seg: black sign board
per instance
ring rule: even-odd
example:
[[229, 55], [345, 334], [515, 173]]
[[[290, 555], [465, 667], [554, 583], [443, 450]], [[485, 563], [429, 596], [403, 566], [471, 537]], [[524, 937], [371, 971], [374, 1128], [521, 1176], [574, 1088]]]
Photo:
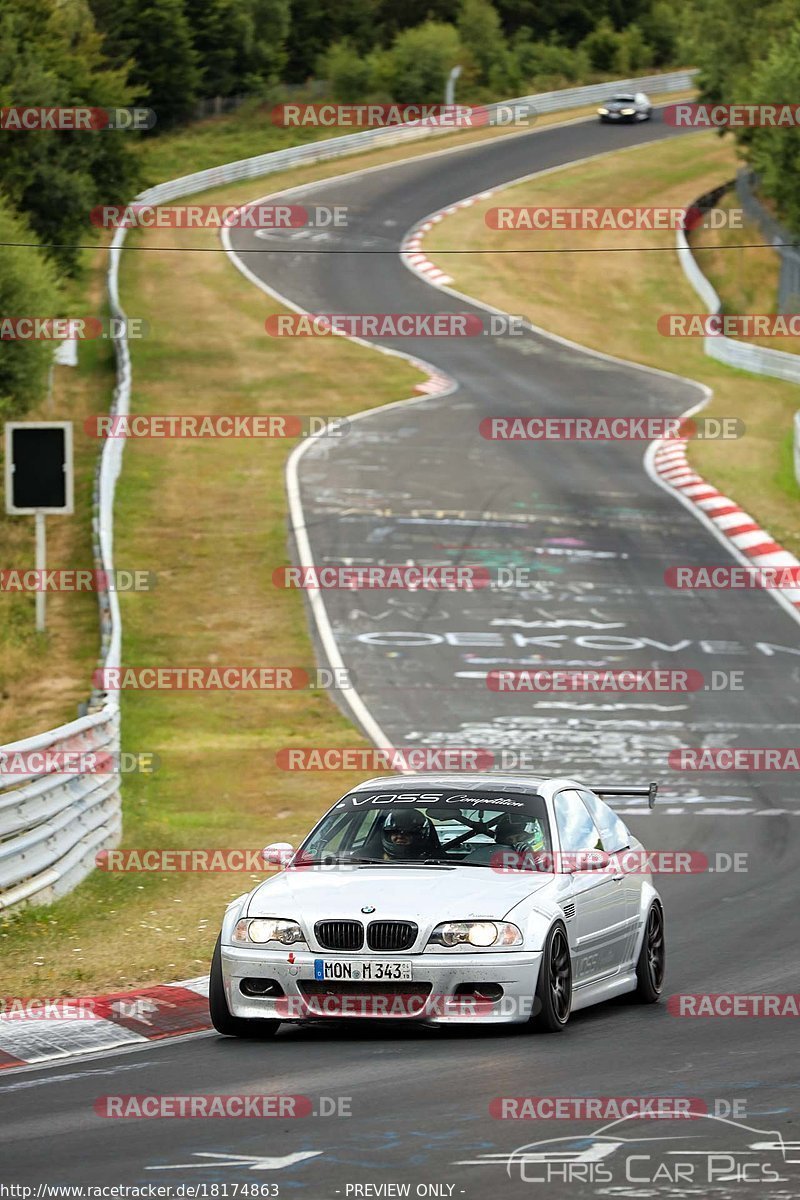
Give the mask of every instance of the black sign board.
[[72, 422], [10, 422], [5, 425], [5, 454], [6, 510], [9, 514], [58, 513], [67, 514], [73, 511]]

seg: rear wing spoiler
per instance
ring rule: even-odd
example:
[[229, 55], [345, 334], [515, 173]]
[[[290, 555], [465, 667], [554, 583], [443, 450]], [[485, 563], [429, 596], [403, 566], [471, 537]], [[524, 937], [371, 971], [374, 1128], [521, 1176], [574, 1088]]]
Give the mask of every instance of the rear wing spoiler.
[[611, 786], [599, 786], [592, 789], [600, 798], [611, 797], [647, 797], [649, 809], [654, 809], [658, 787], [657, 782], [652, 782], [648, 785], [643, 787]]

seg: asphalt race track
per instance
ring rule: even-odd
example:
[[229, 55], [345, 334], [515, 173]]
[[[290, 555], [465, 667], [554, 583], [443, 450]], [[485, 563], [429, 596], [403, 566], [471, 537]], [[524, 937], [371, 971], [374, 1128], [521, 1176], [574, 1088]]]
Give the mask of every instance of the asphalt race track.
[[[381, 411], [354, 423], [346, 437], [316, 441], [300, 461], [300, 489], [314, 562], [400, 563], [412, 560], [535, 568], [530, 590], [325, 593], [325, 605], [344, 662], [354, 673], [360, 697], [392, 746], [440, 745], [535, 753], [544, 772], [574, 774], [593, 784], [661, 779], [665, 799], [653, 815], [622, 801], [618, 806], [648, 848], [747, 853], [747, 870], [658, 879], [667, 910], [668, 993], [787, 993], [796, 990], [798, 798], [791, 774], [685, 775], [667, 769], [667, 753], [682, 746], [797, 746], [798, 625], [766, 592], [674, 592], [662, 583], [667, 566], [726, 562], [727, 551], [643, 470], [644, 443], [494, 443], [480, 438], [478, 423], [492, 414], [675, 415], [699, 401], [689, 382], [624, 367], [528, 331], [523, 338], [403, 339], [385, 343], [426, 360], [457, 382], [452, 393]], [[564, 1035], [371, 1027], [282, 1029], [274, 1041], [244, 1043], [208, 1035], [3, 1076], [0, 1157], [9, 1178], [36, 1186], [44, 1172], [57, 1183], [193, 1184], [217, 1184], [272, 1184], [280, 1196], [402, 1196], [380, 1185], [410, 1183], [410, 1196], [552, 1195], [789, 1197], [800, 1185], [797, 1046], [789, 1021], [682, 1018], [616, 1001], [575, 1015]], [[406, 231], [429, 214], [475, 192], [547, 167], [676, 133], [658, 122], [628, 130], [579, 122], [300, 189], [296, 202], [350, 206], [350, 224], [321, 243], [274, 233], [280, 244], [237, 230], [233, 246], [245, 266], [293, 303], [309, 311], [382, 313], [470, 311], [408, 272], [396, 252]], [[502, 696], [486, 688], [485, 674], [498, 666], [682, 667], [742, 674], [743, 689], [651, 696]], [[270, 1120], [107, 1120], [92, 1105], [103, 1094], [213, 1092], [308, 1094], [320, 1113], [329, 1098], [348, 1097], [352, 1115]], [[623, 1122], [597, 1137], [600, 1121], [501, 1121], [488, 1115], [493, 1097], [674, 1095], [743, 1106], [734, 1125], [712, 1120]], [[554, 1138], [567, 1139], [510, 1160], [512, 1150]], [[308, 412], [324, 412], [324, 398], [309, 397]]]

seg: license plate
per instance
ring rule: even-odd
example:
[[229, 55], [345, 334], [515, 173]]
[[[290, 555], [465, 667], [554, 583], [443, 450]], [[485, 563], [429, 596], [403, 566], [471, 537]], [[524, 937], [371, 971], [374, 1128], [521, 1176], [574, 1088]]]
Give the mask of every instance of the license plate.
[[399, 981], [413, 979], [412, 963], [399, 961], [332, 960], [314, 959], [314, 979], [320, 981]]

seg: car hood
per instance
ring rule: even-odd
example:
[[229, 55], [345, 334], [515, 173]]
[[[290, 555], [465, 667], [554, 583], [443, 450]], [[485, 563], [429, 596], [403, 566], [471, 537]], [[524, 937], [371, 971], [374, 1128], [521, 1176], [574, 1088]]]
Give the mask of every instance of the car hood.
[[320, 919], [360, 919], [362, 908], [373, 906], [375, 919], [398, 919], [415, 920], [420, 924], [471, 918], [500, 919], [528, 896], [551, 883], [553, 875], [530, 872], [500, 873], [484, 867], [429, 868], [366, 866], [331, 869], [289, 869], [264, 882], [250, 894], [247, 915], [296, 919], [311, 923]]

